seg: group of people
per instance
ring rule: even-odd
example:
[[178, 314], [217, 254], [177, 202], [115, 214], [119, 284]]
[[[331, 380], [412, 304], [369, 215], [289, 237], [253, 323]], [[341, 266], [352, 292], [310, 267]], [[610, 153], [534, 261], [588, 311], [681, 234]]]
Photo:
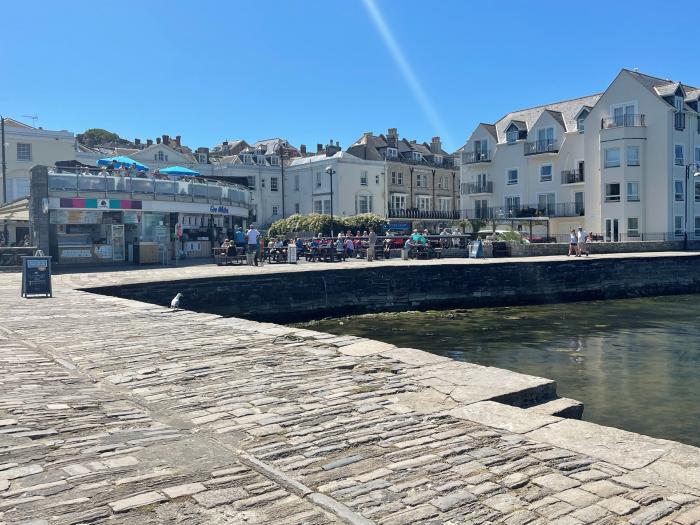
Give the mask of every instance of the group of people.
[[[101, 166], [99, 174], [105, 176], [125, 177], [148, 178], [148, 176], [145, 171], [139, 170], [135, 162], [130, 165], [122, 164], [113, 159], [110, 164], [106, 166]], [[157, 179], [169, 180], [169, 177], [165, 174], [160, 173], [156, 170], [153, 175]], [[87, 176], [92, 175], [90, 168], [85, 167], [81, 173], [81, 175]]]
[[246, 254], [250, 253], [254, 255], [254, 263], [257, 267], [260, 261], [260, 233], [255, 227], [253, 223], [245, 233], [241, 226], [237, 226], [231, 239], [226, 237], [221, 244], [221, 248], [226, 250], [227, 256], [236, 256], [238, 248], [245, 249]]
[[570, 237], [569, 248], [567, 256], [573, 255], [577, 257], [584, 255], [588, 256], [589, 252], [586, 246], [587, 242], [592, 242], [592, 234], [584, 231], [582, 227], [579, 226], [577, 230], [573, 228], [570, 231]]
[[15, 243], [9, 244], [9, 240], [5, 238], [4, 234], [0, 232], [0, 247], [5, 247], [9, 246], [14, 247], [27, 247], [31, 246], [30, 236], [27, 234], [21, 239], [17, 239]]

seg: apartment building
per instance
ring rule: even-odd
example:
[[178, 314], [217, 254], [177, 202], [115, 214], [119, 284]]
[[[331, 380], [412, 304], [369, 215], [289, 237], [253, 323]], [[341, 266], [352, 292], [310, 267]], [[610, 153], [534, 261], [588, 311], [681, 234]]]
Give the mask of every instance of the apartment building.
[[700, 167], [691, 165], [700, 162], [700, 122], [698, 118], [698, 88], [623, 69], [603, 93], [512, 112], [492, 124], [479, 124], [460, 151], [463, 206], [462, 216], [473, 218], [524, 219], [535, 218], [548, 223], [550, 233], [564, 235], [573, 227], [581, 226], [612, 241], [629, 239], [681, 237], [687, 232], [700, 235], [700, 177], [691, 181], [692, 191], [687, 187], [686, 174], [692, 176]]
[[433, 137], [430, 143], [419, 143], [414, 140], [401, 139], [396, 128], [390, 128], [387, 133], [376, 136], [371, 132], [367, 132], [346, 151], [359, 159], [383, 162], [386, 181], [386, 214], [388, 218], [404, 219], [408, 218], [445, 220], [459, 217], [459, 167], [455, 165], [453, 156], [442, 149], [440, 137]]
[[363, 213], [373, 213], [386, 216], [386, 185], [383, 161], [362, 159], [342, 149], [338, 143], [331, 143], [327, 145], [318, 144], [316, 153], [291, 160], [286, 170], [289, 187], [287, 194], [287, 214], [298, 213], [304, 214], [313, 213], [333, 214], [339, 216], [350, 216]]

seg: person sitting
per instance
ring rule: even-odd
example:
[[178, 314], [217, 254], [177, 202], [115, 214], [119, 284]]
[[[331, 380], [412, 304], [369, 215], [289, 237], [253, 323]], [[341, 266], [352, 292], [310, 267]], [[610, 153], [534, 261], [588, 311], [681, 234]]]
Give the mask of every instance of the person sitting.
[[391, 255], [391, 249], [392, 243], [391, 239], [386, 238], [388, 239], [384, 239], [383, 246], [383, 254], [385, 259], [389, 259]]
[[297, 252], [298, 256], [304, 253], [305, 249], [304, 243], [303, 242], [301, 238], [297, 237], [295, 241], [295, 245], [297, 249]]
[[336, 241], [335, 244], [336, 253], [341, 257], [344, 259], [345, 257], [345, 239], [339, 236]]
[[348, 258], [352, 258], [355, 248], [352, 239], [348, 238], [346, 238], [345, 245], [345, 257]]
[[273, 246], [273, 248], [278, 250], [284, 248], [284, 244], [281, 238], [278, 238], [275, 242]]

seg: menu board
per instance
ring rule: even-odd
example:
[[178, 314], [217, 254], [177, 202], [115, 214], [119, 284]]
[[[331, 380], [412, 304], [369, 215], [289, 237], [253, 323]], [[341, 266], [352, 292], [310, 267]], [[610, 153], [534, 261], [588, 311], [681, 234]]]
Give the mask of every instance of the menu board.
[[102, 211], [71, 210], [51, 210], [50, 217], [50, 224], [102, 224]]
[[50, 257], [28, 256], [22, 258], [22, 297], [27, 297], [30, 295], [44, 295], [52, 298], [51, 273], [51, 261]]
[[124, 230], [124, 225], [112, 225], [112, 257], [114, 261], [124, 261], [125, 259]]

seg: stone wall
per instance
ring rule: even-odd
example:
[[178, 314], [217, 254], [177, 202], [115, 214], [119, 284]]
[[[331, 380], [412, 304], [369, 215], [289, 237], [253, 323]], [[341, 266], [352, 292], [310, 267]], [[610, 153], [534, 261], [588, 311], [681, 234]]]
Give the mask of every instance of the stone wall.
[[[672, 241], [638, 241], [616, 242], [595, 242], [586, 244], [588, 251], [592, 254], [615, 253], [628, 253], [674, 251], [682, 251], [684, 247], [682, 239]], [[509, 243], [511, 256], [518, 257], [564, 255], [568, 253], [568, 243], [539, 243], [525, 244]], [[700, 250], [700, 241], [692, 240], [687, 242], [689, 250]]]
[[638, 256], [610, 259], [564, 259], [560, 261], [502, 262], [469, 264], [444, 262], [438, 265], [401, 265], [246, 275], [94, 288], [90, 291], [164, 305], [168, 305], [177, 292], [184, 293], [183, 304], [189, 309], [280, 323], [336, 315], [429, 308], [474, 307], [546, 303], [700, 292], [700, 255], [682, 256], [646, 257]]

